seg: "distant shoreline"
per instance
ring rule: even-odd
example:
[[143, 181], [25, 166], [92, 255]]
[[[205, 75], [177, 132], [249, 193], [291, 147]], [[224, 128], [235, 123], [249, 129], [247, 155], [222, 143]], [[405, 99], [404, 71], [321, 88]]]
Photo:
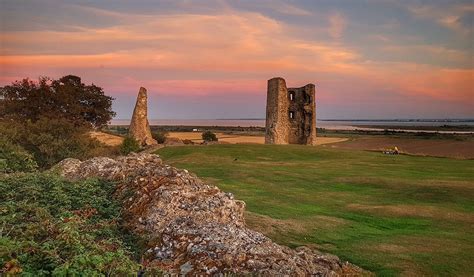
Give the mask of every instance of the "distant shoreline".
[[[469, 123], [474, 122], [474, 119], [467, 118], [465, 119], [461, 118], [445, 119], [319, 119], [318, 117], [317, 121], [330, 122], [404, 122], [408, 123], [415, 122], [426, 122], [441, 123], [445, 122], [450, 123], [465, 123], [463, 122]], [[205, 119], [150, 119], [150, 121], [164, 120], [165, 121], [188, 121], [192, 120], [205, 121], [249, 121], [265, 121], [265, 118], [225, 118], [209, 119], [203, 118]], [[113, 119], [113, 121], [129, 121], [132, 119], [116, 118], [118, 119]]]
[[[327, 128], [325, 127], [317, 127], [319, 133], [345, 132], [354, 133], [367, 134], [371, 133], [375, 134], [386, 133], [422, 133], [464, 135], [474, 135], [474, 126], [463, 125], [459, 126], [408, 126], [362, 125], [350, 125], [346, 126], [335, 126]], [[196, 131], [201, 132], [205, 130], [211, 130], [217, 132], [244, 132], [250, 134], [265, 133], [265, 127], [259, 126], [231, 126], [209, 125], [159, 125], [151, 124], [151, 129], [155, 130], [171, 132], [191, 132]], [[114, 125], [112, 124], [108, 127], [128, 129], [129, 124], [122, 124]]]

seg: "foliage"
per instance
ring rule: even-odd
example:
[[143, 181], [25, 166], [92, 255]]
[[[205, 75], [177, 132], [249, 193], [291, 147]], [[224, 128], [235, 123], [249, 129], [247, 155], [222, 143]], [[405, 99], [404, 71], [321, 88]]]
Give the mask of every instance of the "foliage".
[[215, 141], [219, 141], [218, 140], [217, 136], [212, 132], [210, 131], [206, 131], [202, 133], [202, 139], [207, 142]]
[[82, 158], [86, 158], [97, 152], [97, 149], [103, 146], [96, 140], [91, 138], [87, 133], [87, 127], [76, 126], [73, 122], [66, 119], [60, 118], [55, 118], [41, 117], [35, 122], [27, 121], [22, 124], [10, 121], [6, 121], [0, 122], [0, 138], [13, 144], [20, 146], [33, 155], [35, 160], [39, 166], [43, 168], [51, 166], [63, 159], [69, 157]]
[[0, 267], [4, 273], [22, 273], [29, 276], [43, 276], [47, 275], [76, 276], [84, 275], [91, 276], [103, 275], [112, 276], [136, 275], [140, 265], [131, 258], [133, 254], [131, 248], [137, 249], [132, 245], [126, 245], [129, 235], [122, 231], [119, 226], [120, 218], [120, 205], [112, 196], [114, 186], [109, 183], [93, 179], [77, 182], [71, 182], [51, 173], [30, 173], [11, 175], [0, 178]]
[[168, 135], [168, 132], [162, 131], [154, 131], [156, 132], [152, 132], [152, 137], [160, 144], [164, 143], [165, 142]]
[[250, 227], [268, 231], [267, 235], [276, 241], [293, 247], [311, 244], [326, 252], [333, 253], [381, 276], [417, 275], [434, 276], [472, 276], [474, 272], [472, 265], [474, 258], [474, 237], [471, 232], [474, 215], [474, 160], [465, 160], [401, 155], [391, 156], [373, 152], [337, 149], [323, 146], [277, 145], [243, 145], [215, 145], [208, 147], [173, 147], [160, 149], [158, 153], [171, 165], [188, 169], [246, 202], [249, 214], [246, 218]]
[[0, 173], [24, 172], [28, 172], [35, 171], [38, 166], [30, 153], [26, 152], [22, 147], [13, 144], [9, 142], [4, 139], [0, 138]]
[[137, 152], [141, 149], [140, 145], [137, 140], [132, 137], [128, 136], [123, 140], [123, 141], [120, 147], [120, 150], [121, 154], [126, 155], [132, 152]]
[[82, 125], [89, 127], [103, 127], [108, 123], [115, 114], [111, 109], [113, 98], [105, 95], [103, 89], [93, 84], [87, 85], [81, 82], [81, 78], [73, 75], [69, 75], [56, 80], [45, 77], [39, 78], [38, 82], [34, 82], [26, 78], [20, 81], [16, 81], [0, 89], [0, 118], [7, 118], [19, 122], [23, 122], [30, 121], [34, 123], [42, 118], [57, 118], [66, 119], [72, 122], [77, 126]]

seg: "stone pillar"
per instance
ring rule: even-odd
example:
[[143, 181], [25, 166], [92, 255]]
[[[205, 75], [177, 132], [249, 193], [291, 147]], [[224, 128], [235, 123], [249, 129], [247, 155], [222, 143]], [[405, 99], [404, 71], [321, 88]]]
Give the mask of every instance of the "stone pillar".
[[140, 87], [130, 126], [129, 129], [129, 135], [134, 138], [142, 145], [156, 145], [157, 141], [152, 138], [151, 131], [148, 120], [147, 115], [147, 91], [144, 87]]

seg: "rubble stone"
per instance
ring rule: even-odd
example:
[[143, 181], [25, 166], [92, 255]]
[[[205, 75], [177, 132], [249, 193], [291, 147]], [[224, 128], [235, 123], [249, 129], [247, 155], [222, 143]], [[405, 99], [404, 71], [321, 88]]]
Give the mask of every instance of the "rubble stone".
[[72, 159], [66, 159], [57, 166], [64, 177], [72, 179], [81, 179], [91, 177], [99, 177], [118, 183], [115, 197], [123, 200], [125, 227], [144, 238], [148, 243], [144, 256], [145, 262], [149, 267], [157, 267], [170, 275], [215, 275], [228, 274], [270, 276], [364, 276], [371, 274], [353, 265], [342, 261], [335, 256], [321, 253], [305, 247], [300, 247], [294, 250], [277, 244], [264, 235], [246, 227], [244, 217], [245, 202], [234, 199], [233, 194], [223, 192], [215, 186], [207, 184], [186, 170], [178, 169], [164, 164], [158, 155], [144, 153], [132, 154], [114, 159], [106, 158], [95, 158], [82, 162]]

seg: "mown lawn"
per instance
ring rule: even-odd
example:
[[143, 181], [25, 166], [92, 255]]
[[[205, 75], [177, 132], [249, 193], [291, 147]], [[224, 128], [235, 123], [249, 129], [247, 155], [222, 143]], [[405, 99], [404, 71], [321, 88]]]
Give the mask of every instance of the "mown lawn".
[[264, 232], [277, 242], [291, 246], [308, 245], [336, 255], [382, 276], [413, 275], [472, 276], [474, 272], [474, 167], [474, 160], [458, 160], [443, 158], [404, 156], [389, 156], [373, 152], [333, 149], [327, 147], [259, 145], [214, 145], [202, 147], [190, 146], [164, 148], [158, 151], [166, 163], [190, 170], [209, 182], [219, 186], [222, 190], [232, 192], [247, 203], [249, 225]]

